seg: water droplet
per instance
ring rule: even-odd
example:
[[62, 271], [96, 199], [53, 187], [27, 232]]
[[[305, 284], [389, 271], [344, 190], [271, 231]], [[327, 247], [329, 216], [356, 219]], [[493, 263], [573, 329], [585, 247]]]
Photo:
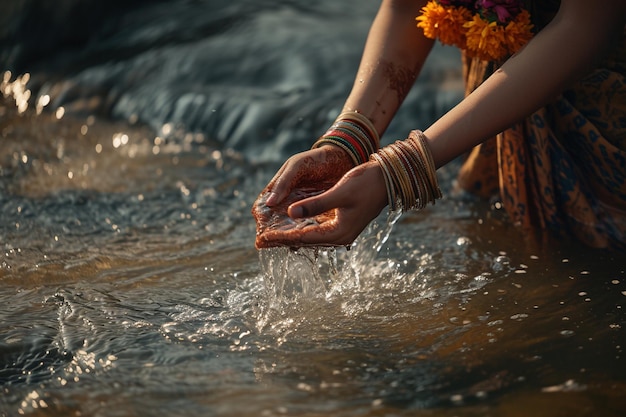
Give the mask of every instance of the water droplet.
[[463, 402], [463, 396], [459, 394], [455, 394], [450, 397], [450, 399], [452, 402], [457, 404]]

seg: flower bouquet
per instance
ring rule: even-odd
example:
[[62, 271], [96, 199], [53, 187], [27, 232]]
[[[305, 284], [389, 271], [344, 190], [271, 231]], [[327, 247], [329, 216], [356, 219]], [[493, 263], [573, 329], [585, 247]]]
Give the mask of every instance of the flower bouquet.
[[416, 19], [418, 27], [423, 29], [425, 36], [432, 39], [437, 39], [443, 44], [456, 46], [463, 50], [469, 57], [476, 57], [482, 60], [492, 60], [499, 61], [515, 53], [531, 39], [533, 35], [529, 12], [524, 8], [522, 0], [430, 0]]

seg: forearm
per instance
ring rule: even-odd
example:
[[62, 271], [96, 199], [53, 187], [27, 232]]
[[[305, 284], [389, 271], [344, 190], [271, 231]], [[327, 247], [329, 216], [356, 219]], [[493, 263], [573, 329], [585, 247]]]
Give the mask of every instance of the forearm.
[[486, 139], [506, 129], [547, 103], [587, 71], [606, 52], [606, 48], [617, 38], [623, 29], [623, 2], [609, 0], [601, 7], [596, 3], [585, 0], [564, 0], [560, 10], [552, 22], [543, 30], [521, 51], [507, 62], [469, 96], [425, 131], [437, 167], [441, 166]]
[[410, 0], [383, 0], [369, 33], [362, 58], [352, 90], [346, 102], [343, 110], [359, 111], [371, 120], [379, 134], [382, 135], [414, 83], [433, 44], [432, 40], [425, 38], [422, 31], [417, 27], [415, 19], [426, 1]]

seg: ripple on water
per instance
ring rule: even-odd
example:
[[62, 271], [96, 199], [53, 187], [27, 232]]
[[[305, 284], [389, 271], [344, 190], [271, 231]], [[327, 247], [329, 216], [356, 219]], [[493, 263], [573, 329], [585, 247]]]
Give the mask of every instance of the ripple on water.
[[[2, 150], [6, 169], [0, 181], [0, 202], [3, 243], [0, 303], [0, 380], [3, 389], [2, 406], [27, 413], [41, 407], [55, 408], [59, 415], [103, 415], [109, 409], [135, 416], [145, 409], [160, 414], [212, 415], [218, 410], [230, 415], [266, 410], [269, 415], [303, 412], [360, 414], [414, 414], [415, 409], [471, 416], [477, 403], [489, 412], [500, 404], [507, 404], [527, 407], [534, 401], [511, 401], [511, 394], [522, 392], [565, 393], [582, 386], [581, 398], [605, 398], [610, 389], [596, 388], [623, 381], [623, 270], [613, 270], [619, 258], [604, 263], [581, 251], [570, 252], [560, 245], [522, 246], [519, 232], [492, 218], [478, 219], [471, 206], [451, 199], [438, 202], [436, 209], [404, 215], [391, 235], [386, 218], [347, 249], [255, 252], [249, 207], [270, 174], [247, 165], [226, 151], [153, 137], [115, 129], [105, 134], [94, 124], [72, 124], [66, 114], [43, 135], [11, 136]], [[48, 126], [40, 118], [32, 129]], [[31, 128], [27, 114], [20, 127]]]

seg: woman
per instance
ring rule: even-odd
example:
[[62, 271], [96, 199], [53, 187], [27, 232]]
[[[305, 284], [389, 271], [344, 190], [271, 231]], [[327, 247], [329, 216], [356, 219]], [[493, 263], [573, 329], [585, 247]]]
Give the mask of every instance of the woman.
[[[560, 4], [547, 1], [524, 5], [532, 20], [534, 34], [529, 42], [511, 56], [489, 61], [483, 55], [464, 59], [468, 95], [465, 99], [424, 131], [413, 131], [406, 140], [377, 150], [379, 134], [384, 132], [419, 73], [433, 45], [426, 18], [419, 18], [421, 28], [416, 27], [415, 17], [426, 11], [426, 1], [406, 0], [383, 0], [369, 33], [354, 86], [336, 123], [311, 149], [291, 157], [270, 182], [253, 207], [258, 226], [257, 247], [350, 244], [385, 207], [406, 210], [421, 207], [439, 197], [434, 170], [469, 151], [458, 180], [466, 188], [484, 195], [499, 191], [503, 206], [513, 221], [525, 227], [543, 227], [564, 236], [574, 236], [593, 247], [626, 247], [626, 56], [624, 47], [625, 1], [563, 0]], [[268, 224], [268, 212], [277, 212], [284, 208], [292, 219], [316, 219], [291, 228], [274, 228]], [[514, 0], [446, 1], [440, 4], [502, 5], [504, 13]]]

